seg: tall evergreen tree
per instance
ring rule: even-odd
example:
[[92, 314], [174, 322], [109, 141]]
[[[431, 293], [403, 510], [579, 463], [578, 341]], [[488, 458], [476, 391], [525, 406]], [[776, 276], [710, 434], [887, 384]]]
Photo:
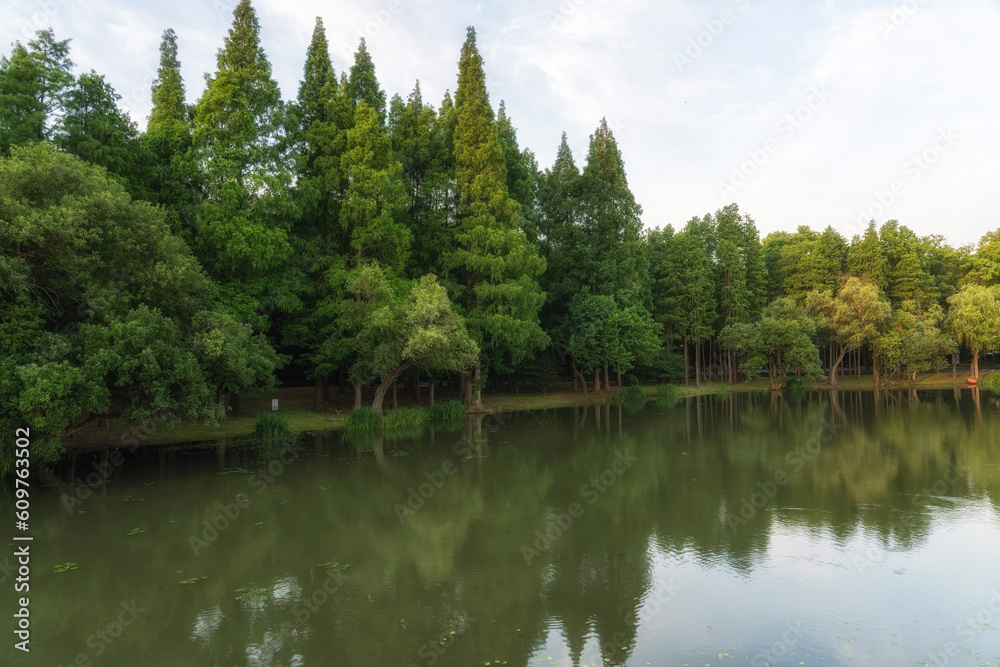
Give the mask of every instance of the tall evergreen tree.
[[405, 103], [398, 96], [394, 96], [390, 117], [390, 130], [393, 149], [402, 165], [402, 177], [411, 202], [404, 218], [413, 238], [408, 274], [414, 279], [428, 272], [440, 272], [442, 256], [452, 244], [453, 226], [450, 219], [452, 215], [452, 200], [453, 162], [448, 149], [443, 125], [433, 106], [424, 102], [418, 81]]
[[102, 76], [92, 70], [79, 76], [76, 82], [64, 96], [64, 113], [58, 124], [56, 143], [59, 147], [87, 161], [103, 167], [120, 178], [134, 197], [145, 197], [145, 179], [143, 175], [149, 164], [139, 142], [138, 130], [132, 120], [116, 106], [120, 97]]
[[546, 344], [549, 339], [539, 325], [538, 312], [545, 298], [536, 280], [545, 268], [545, 262], [528, 243], [518, 224], [518, 206], [507, 191], [503, 149], [498, 139], [486, 88], [481, 57], [476, 46], [476, 31], [470, 26], [462, 50], [455, 104], [457, 119], [454, 134], [459, 227], [456, 236], [457, 248], [449, 255], [448, 262], [463, 289], [462, 298], [468, 329], [481, 351], [467, 399], [474, 410], [482, 410], [481, 391], [488, 369], [505, 371]]
[[342, 268], [347, 236], [340, 224], [340, 212], [346, 185], [341, 163], [345, 148], [352, 105], [344, 97], [329, 56], [329, 46], [322, 18], [317, 17], [306, 57], [296, 100], [290, 107], [286, 123], [294, 167], [295, 185], [292, 191], [295, 218], [290, 241], [297, 259], [293, 270], [286, 270], [284, 280], [306, 307], [282, 319], [282, 339], [285, 344], [298, 346], [304, 351], [299, 359], [307, 377], [315, 383], [314, 406], [321, 404], [323, 380], [343, 362], [347, 352], [345, 345], [337, 343], [338, 306], [343, 296], [343, 285], [325, 279], [326, 273]]
[[287, 234], [287, 207], [282, 199], [287, 191], [288, 175], [280, 159], [278, 139], [282, 123], [280, 91], [271, 74], [271, 67], [259, 41], [260, 26], [250, 0], [240, 0], [234, 10], [234, 19], [222, 49], [217, 53], [217, 70], [194, 109], [193, 146], [203, 170], [207, 199], [199, 215], [196, 247], [209, 273], [220, 282], [226, 301], [237, 315], [262, 330], [270, 326], [267, 303], [276, 303], [280, 309], [291, 310], [298, 306], [292, 291], [280, 281], [279, 274], [292, 253]]
[[176, 33], [170, 28], [163, 32], [160, 48], [160, 61], [156, 78], [152, 85], [152, 107], [143, 141], [150, 158], [148, 185], [150, 200], [164, 206], [171, 229], [191, 242], [198, 208], [201, 202], [201, 175], [192, 150], [191, 125], [189, 119], [189, 108], [185, 100], [185, 89], [180, 70]]
[[69, 40], [56, 40], [51, 29], [39, 30], [26, 48], [18, 42], [14, 44], [11, 56], [0, 59], [0, 152], [6, 153], [11, 146], [46, 140], [52, 137], [54, 121], [63, 102], [64, 95], [75, 81], [71, 71], [73, 63], [69, 58]]
[[863, 238], [857, 238], [853, 239], [848, 253], [847, 272], [853, 275], [869, 279], [884, 292], [888, 292], [888, 263], [884, 246], [879, 238], [878, 232], [875, 222], [871, 220]]
[[375, 71], [375, 67], [367, 48], [365, 39], [361, 38], [358, 49], [355, 54], [355, 61], [351, 67], [346, 89], [347, 96], [356, 108], [364, 100], [376, 113], [380, 123], [385, 123], [386, 103], [386, 97], [378, 82]]
[[498, 138], [503, 149], [507, 179], [506, 183], [509, 194], [519, 205], [521, 228], [526, 234], [530, 243], [538, 242], [538, 222], [540, 215], [538, 196], [541, 177], [534, 154], [528, 149], [523, 150], [519, 147], [515, 129], [506, 112], [505, 103], [501, 101], [498, 111], [496, 123]]

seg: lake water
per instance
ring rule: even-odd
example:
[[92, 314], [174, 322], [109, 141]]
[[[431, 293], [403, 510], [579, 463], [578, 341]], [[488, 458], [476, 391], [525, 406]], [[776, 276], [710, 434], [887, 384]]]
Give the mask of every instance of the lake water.
[[738, 394], [629, 408], [617, 405], [484, 417], [410, 438], [347, 443], [338, 434], [303, 434], [293, 449], [269, 461], [236, 446], [136, 451], [89, 497], [77, 502], [68, 481], [94, 471], [90, 454], [34, 483], [51, 485], [33, 496], [32, 651], [28, 660], [12, 650], [10, 614], [4, 613], [3, 665], [187, 666], [674, 665], [693, 667], [739, 665], [1000, 665], [1000, 406], [988, 396], [950, 390], [939, 392], [813, 392], [796, 398]]

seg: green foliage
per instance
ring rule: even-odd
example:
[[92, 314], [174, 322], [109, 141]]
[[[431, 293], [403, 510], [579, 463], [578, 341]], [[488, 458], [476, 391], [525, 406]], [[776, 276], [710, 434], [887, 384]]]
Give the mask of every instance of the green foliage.
[[659, 384], [656, 389], [656, 393], [659, 398], [670, 398], [679, 397], [682, 389], [678, 386], [673, 384]]
[[255, 421], [255, 434], [258, 438], [265, 439], [277, 439], [282, 438], [291, 434], [288, 417], [273, 411], [267, 411], [259, 414]]
[[751, 379], [762, 369], [767, 369], [772, 390], [777, 390], [790, 372], [801, 371], [808, 377], [817, 377], [821, 375], [818, 351], [814, 344], [816, 324], [812, 317], [788, 296], [774, 300], [763, 312], [760, 319], [752, 323], [737, 323], [728, 325], [720, 332], [719, 339], [721, 344], [742, 353], [740, 364]]
[[361, 103], [365, 103], [370, 109], [374, 110], [380, 125], [385, 122], [386, 98], [378, 83], [373, 62], [366, 46], [365, 40], [362, 36], [359, 44], [346, 86], [346, 96], [352, 102], [354, 107], [358, 107]]
[[52, 29], [39, 30], [26, 47], [16, 41], [11, 54], [0, 59], [0, 155], [6, 155], [11, 147], [52, 139], [53, 120], [61, 110], [65, 93], [74, 80], [71, 71], [73, 64], [69, 57], [69, 40], [56, 41]]
[[282, 281], [282, 270], [292, 254], [287, 231], [288, 210], [284, 200], [290, 175], [280, 153], [283, 110], [278, 86], [271, 75], [271, 66], [259, 42], [260, 25], [249, 0], [242, 0], [235, 6], [233, 23], [217, 58], [217, 72], [208, 78], [206, 90], [193, 109], [193, 152], [201, 167], [206, 198], [197, 220], [194, 246], [208, 273], [220, 283], [222, 296], [230, 310], [262, 332], [270, 327], [268, 305], [289, 313], [300, 305], [292, 287]]
[[[455, 100], [456, 124], [454, 132], [454, 147], [458, 201], [458, 227], [455, 234], [456, 248], [446, 256], [445, 263], [463, 291], [460, 296], [469, 332], [481, 351], [480, 366], [505, 372], [548, 342], [548, 338], [539, 323], [538, 312], [545, 298], [536, 281], [545, 268], [545, 262], [528, 243], [518, 224], [518, 205], [507, 192], [504, 154], [495, 129], [474, 29], [470, 26], [459, 65], [459, 82]], [[478, 406], [480, 388], [477, 384], [473, 401]]]
[[371, 434], [379, 432], [382, 428], [382, 418], [370, 408], [366, 406], [362, 406], [351, 411], [344, 421], [345, 432], [352, 434]]
[[464, 405], [459, 401], [451, 399], [445, 402], [434, 402], [428, 409], [428, 413], [429, 421], [434, 424], [440, 423], [451, 422], [464, 418], [466, 410]]
[[979, 285], [969, 284], [961, 291], [948, 299], [950, 309], [948, 320], [951, 329], [957, 341], [966, 346], [973, 352], [972, 376], [978, 378], [978, 358], [981, 353], [1000, 350], [1000, 287], [986, 287]]
[[92, 70], [79, 76], [73, 86], [65, 92], [63, 114], [59, 121], [55, 139], [57, 145], [64, 150], [102, 167], [119, 177], [133, 196], [143, 196], [145, 192], [146, 170], [150, 158], [140, 142], [137, 128], [128, 116], [118, 108], [117, 103], [120, 97], [102, 76]]
[[414, 407], [412, 408], [399, 408], [388, 410], [385, 415], [382, 421], [382, 429], [387, 432], [405, 432], [422, 430], [430, 421], [430, 415], [427, 409], [422, 407]]
[[806, 385], [804, 378], [792, 377], [786, 380], [783, 386], [785, 392], [795, 395], [805, 393]]
[[638, 403], [647, 401], [649, 397], [645, 390], [640, 385], [630, 385], [625, 388], [621, 394], [622, 400], [627, 403]]
[[56, 150], [48, 143], [25, 148], [15, 148], [10, 158], [0, 159], [0, 309], [0, 341], [6, 352], [0, 363], [0, 407], [38, 435], [38, 452], [45, 452], [62, 437], [104, 415], [115, 401], [125, 405], [123, 418], [142, 422], [159, 413], [169, 422], [179, 417], [214, 419], [218, 395], [223, 391], [244, 391], [271, 386], [278, 360], [270, 345], [222, 309], [212, 287], [183, 243], [169, 232], [162, 210], [134, 200], [102, 170]]
[[980, 377], [978, 385], [980, 389], [995, 394], [1000, 395], [1000, 372], [994, 371], [985, 374]]

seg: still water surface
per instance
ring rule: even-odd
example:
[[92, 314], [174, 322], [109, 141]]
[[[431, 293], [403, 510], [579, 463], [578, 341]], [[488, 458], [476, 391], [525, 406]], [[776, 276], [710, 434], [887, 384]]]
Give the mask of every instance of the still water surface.
[[[630, 409], [614, 405], [472, 419], [413, 438], [346, 444], [338, 434], [304, 434], [280, 466], [237, 446], [138, 451], [91, 497], [68, 510], [60, 500], [68, 479], [85, 474], [92, 459], [80, 455], [74, 471], [56, 470], [34, 502], [33, 649], [28, 664], [118, 666], [208, 666], [691, 665], [1000, 665], [1000, 409], [992, 399], [952, 392], [816, 392], [793, 398], [733, 394]], [[70, 562], [78, 568], [56, 574], [54, 566]]]

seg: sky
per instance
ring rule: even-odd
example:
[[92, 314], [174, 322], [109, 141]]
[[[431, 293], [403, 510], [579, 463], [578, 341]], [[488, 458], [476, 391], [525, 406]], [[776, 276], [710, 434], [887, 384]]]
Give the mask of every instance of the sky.
[[[1000, 0], [908, 0], [904, 2], [843, 0], [513, 0], [493, 3], [446, 0], [255, 0], [265, 49], [285, 99], [294, 99], [316, 16], [324, 18], [336, 72], [349, 69], [359, 38], [364, 35], [386, 94], [407, 96], [419, 78], [424, 100], [435, 103], [456, 87], [459, 55], [468, 24], [475, 26], [494, 108], [504, 99], [521, 145], [533, 151], [543, 169], [551, 165], [564, 130], [579, 166], [585, 163], [589, 138], [604, 116], [620, 145], [630, 185], [648, 227], [675, 226], [734, 202], [754, 219], [763, 236], [773, 231], [833, 227], [850, 239], [870, 221], [898, 220], [920, 235], [940, 234], [953, 245], [973, 244], [1000, 224], [996, 200], [1000, 148]], [[27, 41], [37, 28], [53, 27], [58, 39], [71, 38], [71, 56], [79, 73], [93, 69], [105, 75], [140, 128], [145, 126], [163, 29], [175, 28], [189, 103], [197, 101], [231, 21], [235, 0], [177, 0], [168, 3], [115, 0], [1, 0], [0, 52], [8, 53], [13, 40]]]

